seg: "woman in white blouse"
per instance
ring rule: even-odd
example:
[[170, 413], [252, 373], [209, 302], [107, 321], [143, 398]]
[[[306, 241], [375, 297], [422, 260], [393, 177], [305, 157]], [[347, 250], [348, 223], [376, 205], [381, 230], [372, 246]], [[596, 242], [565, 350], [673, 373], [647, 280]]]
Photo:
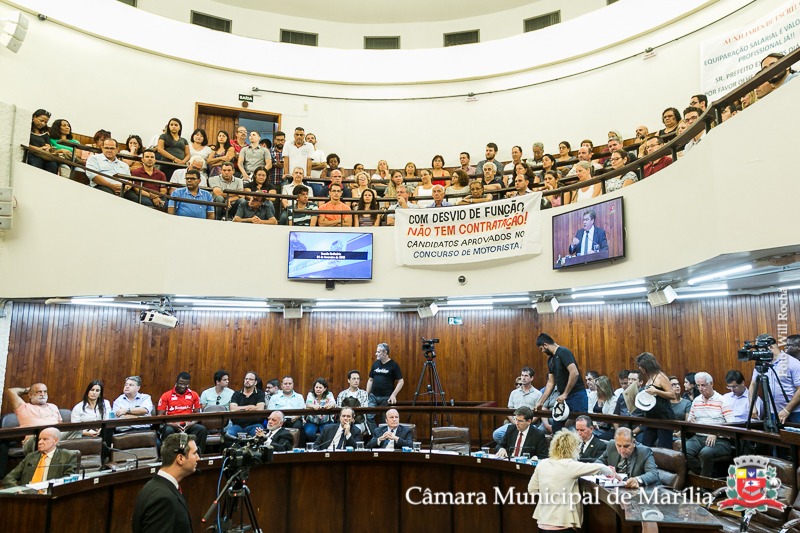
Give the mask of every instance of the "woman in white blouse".
[[[71, 423], [102, 421], [108, 419], [112, 411], [109, 401], [104, 399], [103, 394], [103, 383], [99, 380], [94, 380], [89, 383], [83, 396], [83, 400], [74, 406], [71, 413]], [[75, 438], [79, 436], [88, 437], [97, 437], [100, 433], [100, 428], [95, 429], [86, 429], [79, 433], [77, 431], [66, 438]]]

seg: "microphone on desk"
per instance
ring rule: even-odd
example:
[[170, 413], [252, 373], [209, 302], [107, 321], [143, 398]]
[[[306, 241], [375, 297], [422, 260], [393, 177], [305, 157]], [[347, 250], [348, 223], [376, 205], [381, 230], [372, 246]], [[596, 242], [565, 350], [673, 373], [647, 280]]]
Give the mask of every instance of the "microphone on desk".
[[134, 457], [135, 461], [135, 469], [138, 469], [139, 465], [139, 458], [135, 453], [113, 447], [104, 442], [103, 445], [104, 448], [109, 451], [129, 455]]

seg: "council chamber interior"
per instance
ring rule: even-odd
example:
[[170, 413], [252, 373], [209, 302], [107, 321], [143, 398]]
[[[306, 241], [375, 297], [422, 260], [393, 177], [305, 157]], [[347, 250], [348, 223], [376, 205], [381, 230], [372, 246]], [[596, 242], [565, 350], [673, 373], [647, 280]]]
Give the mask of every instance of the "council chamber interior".
[[[585, 137], [602, 147], [610, 130], [629, 140], [640, 123], [659, 131], [663, 108], [684, 108], [701, 87], [703, 49], [724, 36], [739, 35], [766, 16], [787, 11], [780, 24], [796, 19], [786, 1], [684, 0], [656, 6], [630, 0], [586, 3], [585, 12], [558, 0], [501, 3], [505, 9], [463, 4], [464, 17], [383, 20], [368, 11], [364, 22], [304, 17], [290, 10], [275, 14], [231, 1], [129, 6], [121, 2], [0, 1], [0, 14], [19, 9], [30, 22], [19, 51], [0, 49], [6, 81], [0, 95], [0, 187], [10, 187], [13, 228], [0, 231], [0, 377], [4, 389], [47, 383], [51, 402], [67, 410], [80, 400], [87, 382], [102, 378], [109, 400], [119, 395], [126, 376], [141, 375], [144, 390], [155, 399], [172, 386], [179, 371], [191, 372], [194, 391], [211, 387], [215, 370], [226, 368], [235, 390], [250, 369], [265, 380], [290, 375], [304, 397], [317, 377], [326, 377], [334, 394], [347, 387], [347, 371], [358, 368], [364, 383], [378, 343], [387, 342], [406, 379], [398, 398], [402, 422], [416, 425], [416, 438], [428, 446], [433, 425], [468, 427], [475, 452], [509, 413], [506, 400], [523, 365], [535, 369], [534, 387], [545, 386], [548, 365], [534, 342], [541, 331], [574, 352], [579, 369], [613, 377], [643, 352], [653, 353], [669, 376], [708, 371], [718, 392], [725, 393], [724, 374], [736, 368], [750, 381], [754, 363], [736, 359], [742, 344], [765, 332], [777, 336], [799, 333], [797, 198], [800, 188], [790, 156], [800, 136], [796, 129], [798, 83], [789, 83], [704, 134], [701, 142], [670, 166], [632, 186], [582, 202], [541, 211], [540, 252], [490, 261], [401, 266], [396, 259], [396, 227], [360, 228], [373, 237], [372, 279], [327, 285], [287, 279], [289, 228], [175, 218], [22, 164], [32, 109], [45, 108], [86, 136], [104, 127], [118, 139], [134, 132], [149, 140], [174, 116], [182, 118], [186, 137], [205, 105], [271, 114], [288, 137], [297, 125], [315, 134], [323, 151], [340, 154], [343, 169], [386, 159], [393, 170], [412, 160], [422, 169], [434, 154], [443, 154], [452, 169], [463, 150], [479, 161], [488, 142], [496, 142], [503, 162], [517, 144], [529, 158], [532, 142], [541, 141], [549, 154], [566, 138], [575, 149]], [[377, 457], [289, 453], [252, 470], [250, 484], [262, 527], [283, 531], [359, 531], [386, 516], [389, 530], [506, 531], [535, 526], [532, 505], [412, 505], [406, 491], [415, 485], [442, 492], [525, 493], [533, 466], [462, 456], [399, 454]], [[143, 468], [55, 489], [51, 495], [0, 499], [7, 520], [28, 528], [30, 515], [45, 515], [32, 529], [57, 532], [70, 515], [82, 518], [77, 530], [129, 531], [131, 503], [152, 472]], [[624, 205], [624, 258], [555, 270], [554, 217], [618, 197]], [[750, 531], [777, 531], [797, 514], [797, 452], [789, 432], [763, 436], [764, 442], [781, 445], [784, 512], [753, 519]], [[438, 338], [436, 366], [450, 411], [411, 406], [424, 365], [422, 339]], [[639, 531], [653, 523], [624, 516], [635, 511], [606, 502], [585, 508], [584, 530]], [[206, 457], [202, 473], [185, 481], [196, 532], [214, 494], [220, 464]], [[168, 296], [179, 324], [172, 330], [141, 325], [140, 311], [158, 306]], [[233, 33], [218, 32], [186, 23], [191, 9], [231, 17]], [[473, 26], [481, 28], [481, 44], [443, 47], [430, 38]], [[319, 32], [318, 47], [274, 42], [283, 27]], [[361, 50], [361, 35], [400, 35], [401, 50]], [[561, 9], [564, 21], [524, 34], [521, 19]], [[678, 297], [666, 305], [651, 305], [647, 295], [673, 286]], [[682, 486], [722, 487], [726, 479], [706, 480], [685, 473]], [[736, 515], [728, 521], [681, 528], [738, 529]], [[692, 509], [682, 508], [674, 520], [689, 522]], [[709, 103], [723, 99], [730, 89], [708, 97]], [[348, 3], [339, 19], [359, 11]], [[299, 310], [300, 318], [287, 318], [286, 309]], [[253, 95], [245, 108], [240, 94]], [[631, 293], [600, 295], [621, 288]], [[10, 413], [4, 393], [2, 414]]]

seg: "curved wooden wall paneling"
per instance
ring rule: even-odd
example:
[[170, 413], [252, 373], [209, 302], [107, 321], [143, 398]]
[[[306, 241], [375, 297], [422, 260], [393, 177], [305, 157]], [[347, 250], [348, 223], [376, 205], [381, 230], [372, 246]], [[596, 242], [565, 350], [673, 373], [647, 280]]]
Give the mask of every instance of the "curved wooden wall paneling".
[[[143, 376], [143, 391], [155, 397], [172, 386], [179, 370], [191, 371], [193, 388], [200, 391], [211, 385], [213, 372], [222, 366], [230, 372], [232, 387], [240, 387], [244, 371], [254, 369], [265, 379], [293, 374], [297, 390], [305, 395], [315, 377], [327, 377], [334, 394], [346, 386], [346, 373], [355, 367], [361, 371], [364, 387], [377, 342], [389, 342], [392, 356], [401, 364], [406, 382], [399, 400], [411, 401], [424, 361], [420, 351], [420, 338], [438, 337], [436, 365], [448, 400], [494, 400], [505, 407], [514, 379], [524, 364], [535, 368], [534, 385], [543, 387], [547, 362], [535, 345], [536, 335], [543, 330], [574, 352], [582, 372], [592, 369], [612, 376], [620, 367], [634, 368], [634, 357], [645, 350], [655, 354], [667, 373], [679, 375], [703, 369], [711, 372], [719, 385], [728, 369], [739, 368], [749, 379], [753, 365], [736, 361], [736, 352], [742, 341], [765, 331], [777, 335], [778, 295], [774, 294], [679, 302], [658, 308], [641, 303], [559, 309], [554, 315], [539, 315], [533, 309], [512, 310], [439, 312], [435, 318], [422, 320], [414, 313], [308, 313], [300, 320], [284, 320], [281, 314], [240, 313], [223, 311], [179, 311], [180, 327], [170, 331], [139, 325], [138, 311], [84, 306], [53, 306], [24, 302], [14, 304], [6, 381], [6, 386], [26, 386], [37, 380], [47, 383], [53, 403], [69, 409], [79, 401], [89, 380], [103, 378], [109, 400], [120, 394], [124, 378], [134, 373]], [[794, 291], [788, 301], [789, 333], [797, 333], [800, 299]], [[463, 326], [447, 326], [447, 315], [463, 316]]]

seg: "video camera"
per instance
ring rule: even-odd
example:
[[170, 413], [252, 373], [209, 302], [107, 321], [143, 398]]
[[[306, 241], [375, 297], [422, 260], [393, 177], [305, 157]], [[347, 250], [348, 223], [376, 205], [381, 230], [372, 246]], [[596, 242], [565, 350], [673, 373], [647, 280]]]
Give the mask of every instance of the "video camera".
[[754, 361], [758, 363], [764, 363], [771, 362], [773, 358], [773, 354], [769, 347], [774, 344], [778, 344], [772, 335], [765, 334], [761, 334], [753, 341], [744, 341], [743, 346], [737, 353], [739, 361]]
[[248, 472], [251, 466], [272, 462], [273, 456], [273, 447], [264, 445], [264, 439], [257, 437], [243, 439], [236, 439], [233, 445], [223, 451], [223, 455], [226, 475], [230, 476], [241, 470]]
[[427, 359], [432, 359], [436, 357], [434, 345], [440, 342], [440, 339], [436, 338], [426, 339], [423, 336], [422, 341], [422, 348], [423, 356]]

